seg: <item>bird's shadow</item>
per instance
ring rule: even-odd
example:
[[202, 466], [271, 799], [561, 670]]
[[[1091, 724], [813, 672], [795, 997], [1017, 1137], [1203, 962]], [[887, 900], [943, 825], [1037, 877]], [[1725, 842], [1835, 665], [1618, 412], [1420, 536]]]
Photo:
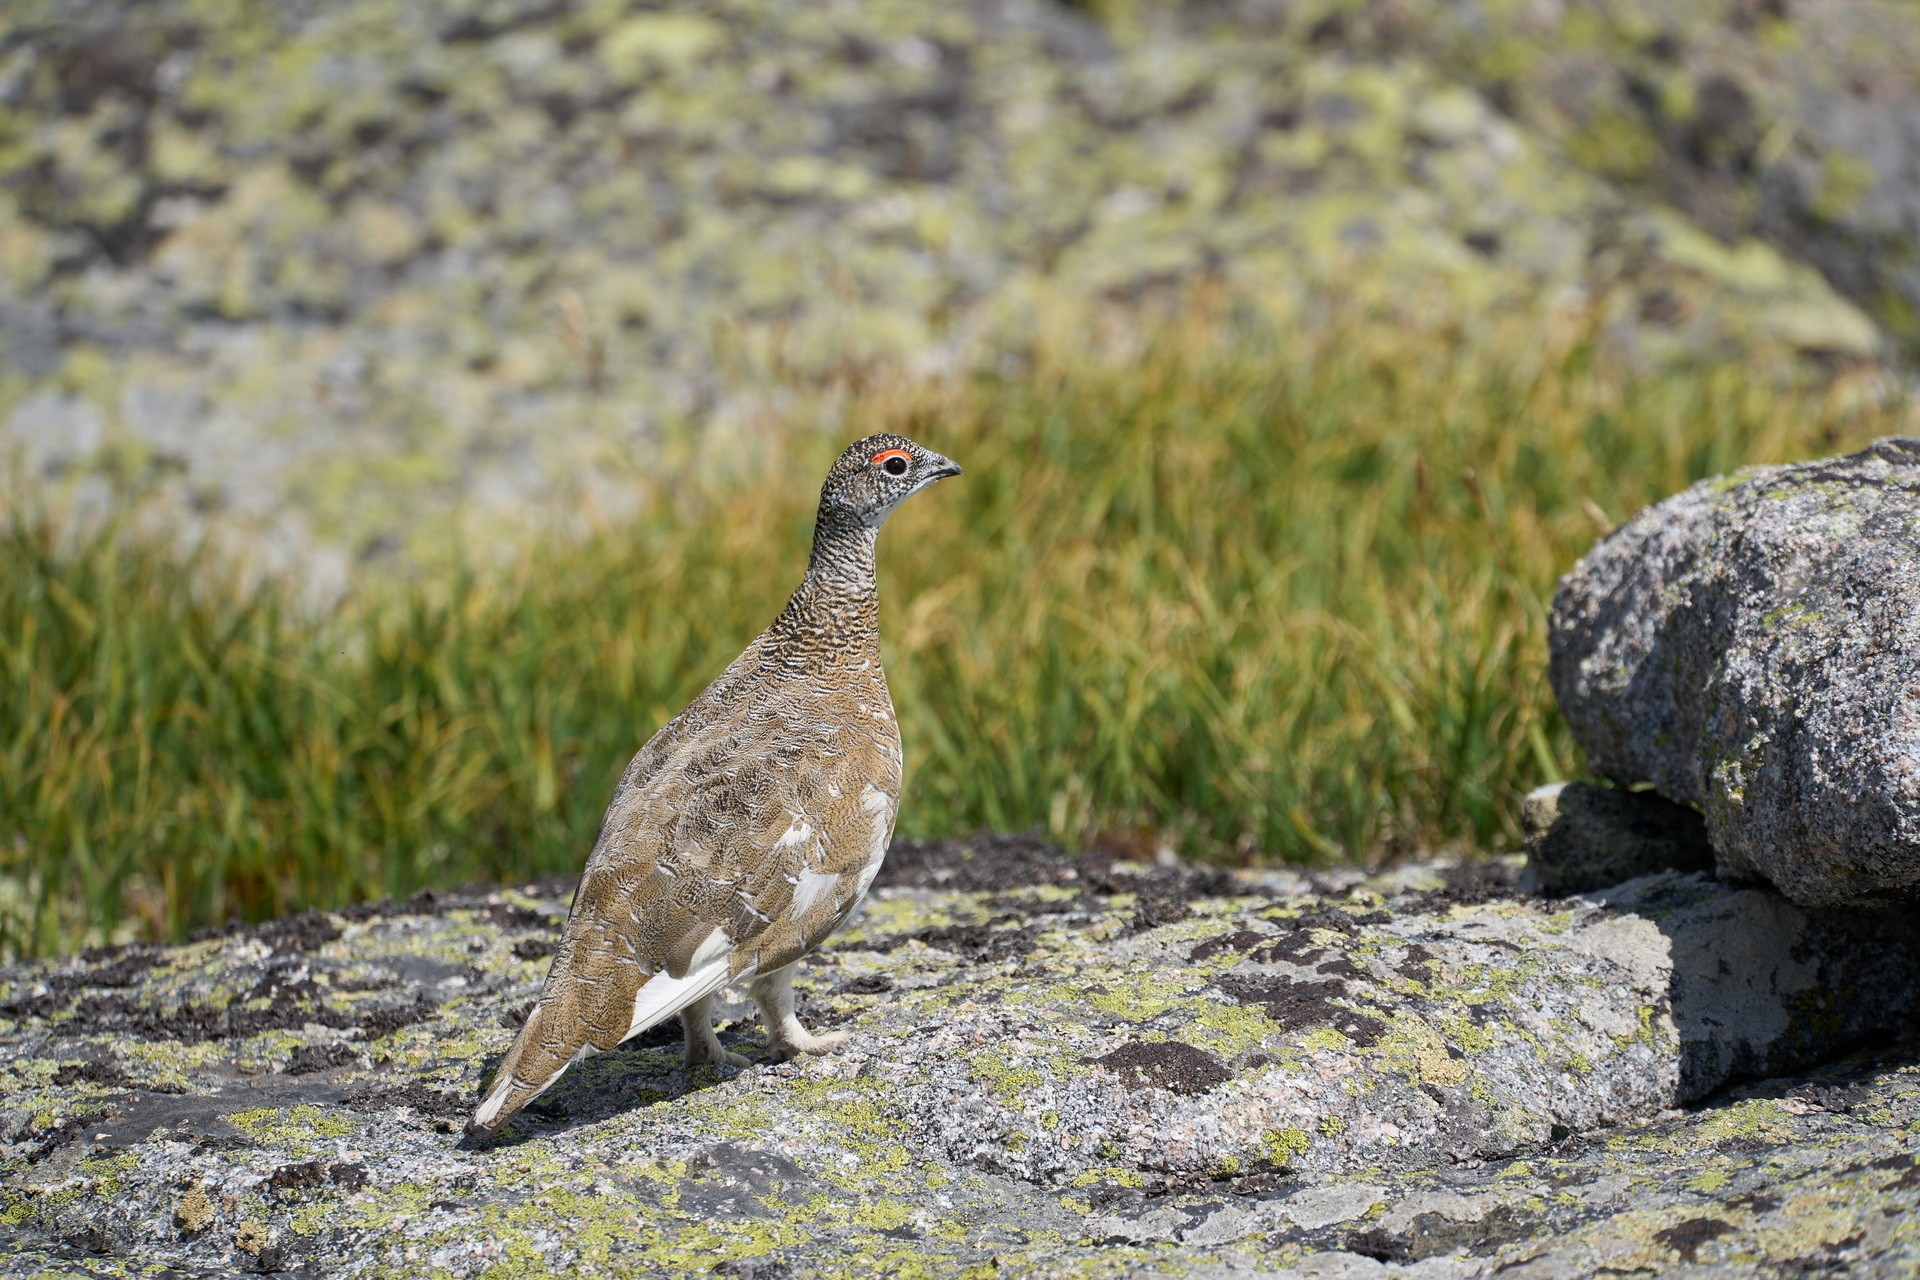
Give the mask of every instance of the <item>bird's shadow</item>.
[[[719, 1084], [764, 1064], [761, 1041], [751, 1021], [715, 1028], [723, 1046], [752, 1060], [748, 1067], [700, 1066], [689, 1069], [683, 1063], [683, 1041], [679, 1019], [675, 1019], [605, 1053], [588, 1058], [572, 1066], [550, 1090], [529, 1104], [499, 1133], [485, 1137], [465, 1136], [459, 1145], [466, 1150], [495, 1150], [515, 1147], [534, 1138], [554, 1136], [628, 1112], [671, 1102]], [[489, 1082], [505, 1056], [504, 1052], [487, 1057], [479, 1079]]]

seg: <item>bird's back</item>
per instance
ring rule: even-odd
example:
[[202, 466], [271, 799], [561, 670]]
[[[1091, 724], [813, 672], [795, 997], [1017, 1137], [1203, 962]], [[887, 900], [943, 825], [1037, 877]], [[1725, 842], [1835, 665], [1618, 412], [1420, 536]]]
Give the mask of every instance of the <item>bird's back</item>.
[[645, 962], [677, 974], [689, 953], [717, 926], [733, 943], [733, 976], [789, 963], [787, 934], [818, 938], [819, 913], [841, 897], [818, 884], [818, 876], [858, 872], [884, 852], [901, 786], [901, 744], [877, 650], [853, 663], [790, 663], [768, 658], [765, 635], [637, 754], [616, 790], [574, 902], [572, 918], [589, 912], [642, 924], [637, 946]]

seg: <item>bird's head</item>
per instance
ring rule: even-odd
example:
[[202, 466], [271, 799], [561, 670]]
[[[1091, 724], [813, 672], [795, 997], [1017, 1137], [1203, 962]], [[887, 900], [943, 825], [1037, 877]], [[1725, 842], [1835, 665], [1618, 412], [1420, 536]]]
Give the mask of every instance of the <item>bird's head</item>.
[[826, 526], [878, 528], [901, 501], [942, 479], [963, 474], [960, 465], [898, 434], [877, 434], [861, 440], [849, 447], [832, 466], [822, 489], [820, 521]]

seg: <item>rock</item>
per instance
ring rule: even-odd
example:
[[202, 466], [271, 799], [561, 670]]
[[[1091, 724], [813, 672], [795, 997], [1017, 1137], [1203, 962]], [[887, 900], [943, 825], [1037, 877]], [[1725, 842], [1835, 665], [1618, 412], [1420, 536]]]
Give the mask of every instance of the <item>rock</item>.
[[[1438, 49], [1441, 66], [1486, 89], [1497, 84], [1503, 114], [1554, 139], [1588, 167], [1658, 196], [1724, 245], [1770, 243], [1818, 269], [1843, 294], [1876, 318], [1910, 358], [1920, 351], [1920, 258], [1914, 251], [1920, 208], [1920, 30], [1910, 7], [1882, 0], [1736, 0], [1732, 3], [1631, 4], [1600, 11], [1580, 5], [1532, 5], [1522, 21], [1491, 0], [1439, 4], [1409, 0], [1396, 4], [1406, 46]], [[1810, 314], [1791, 303], [1772, 319], [1784, 338], [1845, 353], [1862, 337], [1858, 309], [1822, 307]]]
[[1711, 870], [1714, 858], [1700, 814], [1647, 792], [1632, 792], [1572, 781], [1538, 788], [1525, 797], [1521, 811], [1527, 856], [1526, 887], [1547, 894], [1577, 893], [1603, 888], [1662, 870]]
[[[988, 0], [888, 7], [747, 0], [701, 9], [448, 0], [427, 11], [385, 0], [327, 0], [234, 12], [179, 0], [13, 0], [6, 12], [33, 50], [1, 65], [0, 236], [0, 454], [53, 450], [45, 465], [110, 475], [197, 544], [204, 525], [239, 558], [268, 538], [303, 559], [391, 540], [402, 558], [436, 559], [452, 534], [512, 542], [529, 526], [583, 533], [651, 491], [662, 441], [704, 435], [724, 457], [727, 422], [839, 422], [835, 387], [847, 378], [1002, 371], [1075, 322], [1141, 336], [1189, 286], [1263, 333], [1351, 322], [1394, 298], [1417, 324], [1516, 312], [1599, 325], [1608, 355], [1656, 369], [1735, 357], [1787, 379], [1878, 353], [1920, 300], [1908, 29], [1860, 12], [1890, 0], [1828, 0], [1781, 39], [1729, 35], [1719, 4], [1661, 13], [1659, 42], [1632, 20], [1551, 4], [1522, 22], [1486, 0], [1395, 0], [1387, 25], [1261, 0], [1158, 8], [1136, 20], [1077, 3]], [[1674, 56], [1699, 74], [1765, 57], [1784, 73], [1743, 92], [1686, 92]], [[103, 450], [45, 443], [48, 401], [70, 398], [96, 416]], [[1607, 158], [1666, 155], [1680, 167], [1653, 202], [1646, 175]], [[1688, 157], [1703, 145], [1727, 178], [1703, 184]], [[1643, 120], [1703, 96], [1719, 109]], [[1819, 364], [1780, 357], [1782, 346], [1816, 348]]]
[[[1733, 1275], [1804, 1261], [1891, 1274], [1920, 1261], [1920, 1045], [1896, 1038], [1914, 1017], [1915, 924], [1896, 914], [1806, 911], [1764, 891], [1665, 870], [1588, 897], [1544, 901], [1511, 894], [1512, 866], [1407, 866], [1384, 875], [1221, 874], [1046, 856], [1030, 841], [909, 846], [848, 931], [801, 969], [802, 1006], [815, 1024], [849, 1028], [852, 1041], [832, 1057], [687, 1074], [670, 1030], [579, 1065], [493, 1144], [471, 1145], [453, 1132], [512, 1033], [499, 1016], [532, 996], [567, 886], [441, 896], [232, 931], [178, 947], [137, 947], [0, 971], [0, 1215], [11, 1229], [0, 1272], [120, 1275], [146, 1268], [352, 1276], [538, 1271], [776, 1276], [1138, 1273], [1384, 1276], [1413, 1261], [1422, 1277], [1549, 1276], [1692, 1265]], [[728, 1005], [722, 1038], [757, 1056], [748, 1009]], [[1187, 915], [1141, 925], [1140, 899], [1182, 900]], [[1890, 1048], [1784, 1080], [1867, 1039]]]
[[102, 444], [104, 428], [97, 410], [79, 397], [42, 393], [27, 398], [14, 409], [0, 431], [0, 453], [18, 452], [28, 473], [37, 477], [52, 478], [92, 457]]
[[1551, 612], [1551, 680], [1567, 722], [1595, 772], [1621, 785], [1649, 783], [1668, 799], [1700, 807], [1722, 874], [1764, 878], [1803, 905], [1887, 903], [1920, 900], [1920, 441], [1894, 437], [1851, 456], [1756, 470], [1702, 483], [1646, 511], [1597, 545], [1562, 581]]

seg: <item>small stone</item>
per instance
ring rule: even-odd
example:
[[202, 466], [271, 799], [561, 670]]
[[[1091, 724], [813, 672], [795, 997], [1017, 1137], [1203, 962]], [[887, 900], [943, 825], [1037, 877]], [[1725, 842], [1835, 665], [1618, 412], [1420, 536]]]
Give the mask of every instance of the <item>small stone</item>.
[[1572, 781], [1538, 788], [1525, 797], [1521, 815], [1528, 861], [1523, 884], [1541, 894], [1573, 894], [1603, 888], [1662, 870], [1711, 871], [1714, 860], [1701, 814], [1650, 792], [1632, 792]]

